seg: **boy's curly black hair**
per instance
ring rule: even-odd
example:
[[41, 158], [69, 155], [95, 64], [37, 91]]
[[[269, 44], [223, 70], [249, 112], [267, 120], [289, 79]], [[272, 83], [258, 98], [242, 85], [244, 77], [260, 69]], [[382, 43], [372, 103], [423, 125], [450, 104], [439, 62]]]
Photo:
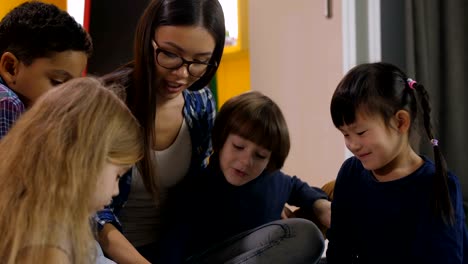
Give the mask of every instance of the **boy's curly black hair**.
[[56, 52], [62, 52], [67, 50], [82, 51], [89, 57], [93, 50], [92, 40], [90, 36], [81, 25], [76, 22], [66, 11], [60, 10], [56, 5], [33, 1], [29, 1], [18, 6], [9, 12], [0, 22], [0, 55], [6, 52], [11, 52], [21, 61], [28, 66], [37, 58], [50, 57]]

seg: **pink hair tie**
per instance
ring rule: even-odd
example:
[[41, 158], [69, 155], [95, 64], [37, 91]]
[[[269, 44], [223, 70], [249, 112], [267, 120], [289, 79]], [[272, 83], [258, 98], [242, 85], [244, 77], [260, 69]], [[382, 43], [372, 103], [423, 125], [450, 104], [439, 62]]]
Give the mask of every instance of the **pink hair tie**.
[[414, 90], [415, 89], [415, 85], [417, 82], [410, 78], [409, 79], [408, 77], [407, 82], [410, 88]]
[[433, 146], [438, 146], [438, 140], [434, 138], [435, 139], [431, 139], [430, 141]]

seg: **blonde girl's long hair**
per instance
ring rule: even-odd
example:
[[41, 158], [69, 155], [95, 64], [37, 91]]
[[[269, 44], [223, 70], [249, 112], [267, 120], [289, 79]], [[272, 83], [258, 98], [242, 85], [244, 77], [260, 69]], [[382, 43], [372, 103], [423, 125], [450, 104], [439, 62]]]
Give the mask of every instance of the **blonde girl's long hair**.
[[48, 263], [42, 247], [51, 247], [64, 249], [68, 254], [71, 263], [92, 263], [95, 257], [94, 238], [90, 218], [93, 213], [90, 204], [96, 190], [97, 179], [106, 161], [121, 165], [131, 165], [140, 160], [143, 154], [143, 146], [140, 128], [137, 122], [125, 105], [117, 96], [94, 78], [84, 77], [72, 80], [46, 93], [17, 122], [0, 142], [0, 235], [0, 259], [8, 264], [14, 263], [26, 252], [38, 263]]

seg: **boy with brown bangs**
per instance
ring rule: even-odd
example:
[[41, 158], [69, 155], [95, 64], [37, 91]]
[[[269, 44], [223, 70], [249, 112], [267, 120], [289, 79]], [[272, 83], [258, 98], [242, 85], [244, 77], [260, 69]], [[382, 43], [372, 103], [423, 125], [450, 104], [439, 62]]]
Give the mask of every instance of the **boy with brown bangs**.
[[[289, 152], [290, 145], [288, 129], [280, 108], [268, 97], [258, 92], [248, 92], [228, 100], [222, 107], [216, 118], [212, 136], [214, 154], [211, 156], [209, 166], [199, 175], [190, 178], [176, 190], [176, 197], [182, 197], [174, 207], [180, 223], [175, 223], [175, 228], [168, 233], [164, 251], [168, 257], [161, 263], [178, 263], [178, 256], [185, 256], [188, 263], [318, 263], [324, 248], [323, 237], [319, 229], [309, 220], [296, 218], [280, 220], [285, 202], [316, 214], [322, 224], [329, 226], [330, 216], [330, 203], [323, 191], [312, 187], [295, 176], [289, 176], [280, 171]], [[209, 209], [202, 212], [200, 207]]]

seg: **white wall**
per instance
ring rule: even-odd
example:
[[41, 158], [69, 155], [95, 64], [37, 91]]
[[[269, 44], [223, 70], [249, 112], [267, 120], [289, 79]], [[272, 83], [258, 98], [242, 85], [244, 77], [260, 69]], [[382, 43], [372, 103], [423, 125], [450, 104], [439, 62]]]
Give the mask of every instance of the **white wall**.
[[82, 25], [83, 25], [84, 20], [85, 0], [68, 0], [67, 3], [67, 10], [70, 14], [76, 21]]

